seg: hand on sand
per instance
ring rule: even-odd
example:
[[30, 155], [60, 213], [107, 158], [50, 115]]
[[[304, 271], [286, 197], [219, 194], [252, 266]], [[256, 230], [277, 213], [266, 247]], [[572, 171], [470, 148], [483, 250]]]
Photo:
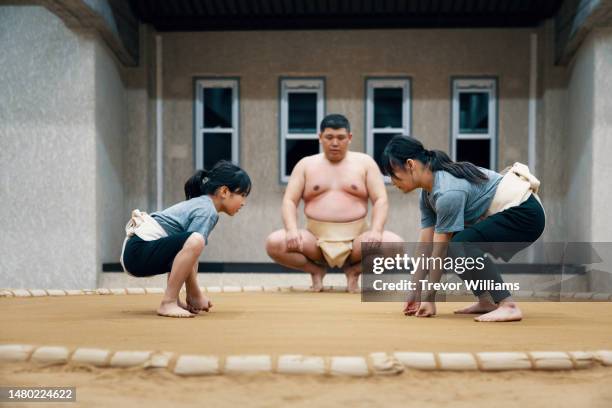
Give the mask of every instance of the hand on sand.
[[206, 297], [202, 296], [200, 297], [187, 297], [187, 301], [186, 303], [179, 299], [177, 301], [178, 306], [179, 306], [185, 310], [197, 315], [201, 311], [207, 311], [214, 305]]
[[195, 297], [188, 296], [186, 300], [187, 300], [187, 306], [189, 311], [196, 314], [200, 312], [200, 311], [204, 311], [208, 312], [213, 305], [211, 301], [206, 297], [202, 295], [198, 296], [193, 296]]
[[436, 307], [434, 302], [421, 302], [421, 303], [418, 310], [415, 315], [415, 316], [420, 317], [431, 317], [435, 315], [436, 313]]
[[415, 291], [411, 291], [409, 294], [404, 307], [403, 312], [405, 315], [410, 316], [415, 315], [419, 309], [420, 303], [420, 294]]

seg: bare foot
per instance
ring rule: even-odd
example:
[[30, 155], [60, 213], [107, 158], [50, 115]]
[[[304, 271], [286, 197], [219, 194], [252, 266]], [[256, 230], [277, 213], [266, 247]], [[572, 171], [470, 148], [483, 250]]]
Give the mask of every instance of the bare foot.
[[522, 318], [522, 313], [516, 304], [512, 302], [506, 303], [501, 302], [497, 309], [483, 315], [474, 318], [475, 321], [484, 322], [501, 322], [520, 321]]
[[350, 293], [360, 293], [359, 281], [359, 277], [361, 273], [361, 265], [362, 264], [358, 263], [351, 265], [347, 263], [344, 267], [343, 270], [346, 276], [347, 280], [347, 291]]
[[187, 306], [189, 311], [193, 313], [199, 313], [200, 311], [204, 311], [208, 312], [213, 305], [211, 301], [206, 297], [201, 294], [198, 296], [187, 296]]
[[162, 301], [160, 305], [157, 310], [157, 314], [161, 316], [169, 317], [184, 318], [194, 317], [195, 315], [186, 310], [179, 306], [177, 301], [167, 302]]
[[358, 293], [360, 292], [359, 281], [359, 275], [347, 275], [347, 291], [350, 293]]
[[179, 298], [177, 300], [177, 305], [183, 309], [187, 311], [189, 311], [189, 306]]
[[455, 314], [479, 314], [488, 313], [492, 311], [497, 309], [498, 306], [494, 303], [487, 300], [480, 300], [465, 308], [459, 309], [454, 311]]
[[326, 273], [325, 267], [313, 264], [314, 268], [309, 271], [311, 275], [312, 284], [311, 289], [312, 292], [323, 292], [323, 279]]
[[312, 283], [311, 290], [313, 292], [322, 292], [323, 290], [323, 274], [311, 274]]

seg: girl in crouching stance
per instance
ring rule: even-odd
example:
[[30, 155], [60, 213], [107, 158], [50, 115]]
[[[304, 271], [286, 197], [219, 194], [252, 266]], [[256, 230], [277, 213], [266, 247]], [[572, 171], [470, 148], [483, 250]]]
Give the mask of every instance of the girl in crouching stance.
[[[251, 189], [251, 182], [247, 173], [236, 165], [226, 161], [220, 161], [210, 171], [198, 170], [184, 185], [186, 199], [164, 210], [149, 215], [138, 210], [132, 211], [132, 217], [126, 226], [126, 238], [124, 242], [121, 259], [122, 266], [127, 273], [137, 277], [146, 277], [165, 273], [169, 271], [166, 290], [157, 311], [158, 315], [172, 317], [192, 317], [201, 311], [208, 311], [212, 304], [202, 293], [197, 282], [197, 274], [199, 258], [208, 242], [209, 235], [216, 225], [220, 212], [233, 216], [241, 209]], [[186, 287], [186, 300], [184, 304], [178, 296], [184, 283]]]

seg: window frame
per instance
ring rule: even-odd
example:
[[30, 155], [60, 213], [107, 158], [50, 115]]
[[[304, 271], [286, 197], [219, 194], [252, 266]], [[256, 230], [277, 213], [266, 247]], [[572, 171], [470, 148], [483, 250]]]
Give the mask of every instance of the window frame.
[[[319, 136], [319, 132], [318, 127], [325, 115], [326, 110], [325, 101], [325, 77], [280, 77], [279, 82], [279, 183], [283, 185], [288, 183], [291, 174], [285, 176], [284, 171], [286, 167], [286, 140], [317, 140]], [[310, 93], [314, 90], [317, 94], [317, 105], [316, 109], [317, 113], [316, 125], [314, 134], [306, 133], [297, 133], [293, 134], [289, 133], [289, 115], [288, 97], [290, 93]], [[319, 153], [322, 149], [319, 145]]]
[[[498, 114], [499, 110], [498, 95], [498, 77], [482, 76], [476, 77], [451, 77], [451, 97], [450, 150], [452, 159], [457, 161], [457, 140], [490, 140], [490, 146], [489, 159], [490, 165], [490, 169], [496, 171], [498, 163], [497, 157], [498, 145], [498, 129], [499, 125]], [[489, 128], [487, 134], [477, 133], [459, 133], [459, 95], [464, 92], [481, 92], [489, 94], [488, 111]]]
[[[231, 134], [231, 160], [235, 165], [240, 165], [240, 78], [234, 77], [195, 77], [194, 82], [194, 163], [196, 169], [204, 169], [204, 135], [207, 133], [226, 133]], [[204, 128], [204, 88], [232, 88], [232, 128]]]
[[[394, 76], [390, 77], [366, 77], [365, 82], [365, 115], [364, 120], [365, 136], [365, 152], [374, 159], [374, 134], [386, 133], [393, 134], [400, 134], [408, 136], [412, 136], [412, 77], [408, 76]], [[403, 127], [399, 128], [374, 128], [374, 90], [384, 88], [397, 88], [399, 87], [403, 88], [402, 115]], [[384, 177], [385, 183], [390, 184], [391, 182], [390, 177]]]

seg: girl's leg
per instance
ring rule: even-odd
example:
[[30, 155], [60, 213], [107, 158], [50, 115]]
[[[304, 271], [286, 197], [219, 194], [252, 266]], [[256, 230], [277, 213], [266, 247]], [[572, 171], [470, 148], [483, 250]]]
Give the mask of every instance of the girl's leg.
[[499, 302], [496, 309], [490, 312], [474, 318], [474, 320], [481, 322], [499, 322], [520, 321], [522, 318], [522, 313], [517, 304], [513, 300], [510, 296]]
[[193, 267], [192, 272], [187, 279], [185, 283], [186, 285], [187, 304], [187, 308], [193, 313], [198, 313], [203, 310], [204, 311], [208, 311], [213, 305], [207, 297], [203, 295], [198, 283], [197, 277], [197, 273], [198, 263], [196, 262]]
[[[212, 308], [212, 303], [202, 294], [197, 281], [197, 265], [194, 265], [193, 272], [185, 282], [186, 292], [186, 302], [181, 301], [180, 293], [177, 302], [178, 305], [185, 310], [189, 311], [196, 314], [203, 310], [207, 312], [211, 306]], [[168, 273], [168, 280], [170, 276], [170, 273]]]
[[[503, 279], [496, 266], [480, 247], [479, 243], [490, 242], [490, 236], [502, 236], [506, 232], [497, 222], [498, 216], [494, 215], [481, 222], [458, 233], [452, 239], [450, 250], [453, 256], [469, 257], [473, 259], [484, 256], [484, 269], [480, 271], [467, 271], [459, 276], [466, 282], [470, 281], [476, 283], [483, 281], [492, 281], [499, 285], [504, 283]], [[454, 312], [460, 314], [485, 314], [476, 318], [477, 321], [516, 321], [522, 319], [522, 313], [511, 297], [511, 293], [506, 290], [493, 290], [486, 292], [476, 289], [472, 292], [478, 297], [478, 301], [467, 307]]]
[[169, 276], [166, 290], [163, 299], [157, 311], [159, 315], [171, 317], [193, 317], [193, 314], [179, 306], [178, 301], [180, 291], [183, 285], [193, 272], [194, 264], [197, 263], [205, 243], [203, 236], [198, 233], [192, 233], [183, 245], [182, 249], [177, 253], [172, 264], [172, 268]]
[[[478, 298], [478, 301], [471, 305], [467, 307], [459, 309], [454, 311], [455, 314], [480, 314], [487, 313], [497, 308], [497, 305], [494, 303], [489, 294], [484, 291], [472, 290], [473, 294]], [[470, 271], [466, 271], [458, 276], [465, 282], [472, 282], [476, 280], [472, 272]]]
[[[501, 256], [507, 261], [522, 249], [527, 247], [541, 236], [545, 227], [545, 216], [543, 208], [535, 197], [531, 197], [519, 206], [511, 208], [487, 218], [483, 223], [488, 221], [492, 224], [490, 228], [483, 230], [483, 234], [488, 242], [499, 242], [512, 243], [498, 253], [492, 255]], [[522, 313], [510, 295], [498, 301], [494, 295], [494, 299], [498, 305], [498, 309], [478, 317], [474, 319], [482, 322], [503, 321], [516, 321], [522, 319]]]
[[[178, 303], [179, 307], [183, 308], [183, 309], [188, 311], [189, 309], [186, 303], [181, 300], [180, 295], [180, 290], [179, 292], [179, 296], [177, 300], [177, 305]], [[170, 277], [170, 272], [168, 272], [167, 275], [167, 284]]]
[[[476, 244], [469, 244], [484, 241], [477, 228], [469, 227], [454, 235], [448, 250], [449, 257], [469, 257], [473, 258], [483, 256], [483, 252], [476, 249]], [[497, 308], [497, 306], [488, 293], [475, 287], [472, 290], [474, 296], [478, 298], [478, 301], [471, 305], [461, 309], [455, 310], [455, 314], [478, 314], [487, 313]], [[488, 278], [482, 275], [477, 277], [476, 271], [467, 270], [462, 273], [457, 275], [466, 283], [476, 284], [479, 280], [486, 279], [491, 279], [490, 274]], [[492, 276], [494, 280], [499, 280], [501, 277]], [[487, 269], [492, 265], [486, 264]], [[483, 273], [480, 270], [478, 274]]]

